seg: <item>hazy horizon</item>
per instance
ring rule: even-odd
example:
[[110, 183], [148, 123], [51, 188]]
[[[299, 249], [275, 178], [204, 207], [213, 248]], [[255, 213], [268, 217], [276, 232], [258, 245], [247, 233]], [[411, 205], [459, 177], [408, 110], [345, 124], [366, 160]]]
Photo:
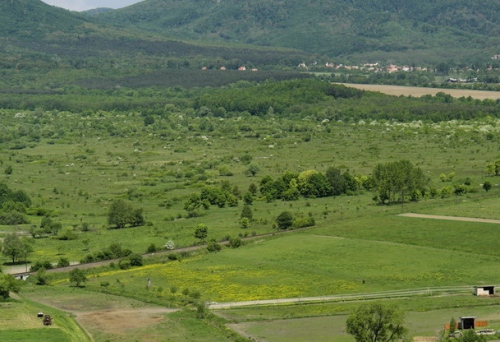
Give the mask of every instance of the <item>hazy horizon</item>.
[[54, 6], [59, 7], [73, 11], [84, 11], [97, 8], [111, 8], [116, 9], [129, 6], [136, 3], [143, 1], [144, 0], [40, 0], [47, 4]]

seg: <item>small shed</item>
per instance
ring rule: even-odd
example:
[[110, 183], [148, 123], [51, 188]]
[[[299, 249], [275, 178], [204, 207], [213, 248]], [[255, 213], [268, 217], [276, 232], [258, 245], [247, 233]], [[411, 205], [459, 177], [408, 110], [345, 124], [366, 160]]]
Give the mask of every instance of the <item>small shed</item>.
[[493, 285], [486, 285], [482, 286], [474, 286], [474, 294], [477, 296], [488, 296], [495, 295], [495, 286]]
[[459, 329], [466, 330], [471, 329], [475, 329], [475, 321], [476, 317], [468, 316], [466, 317], [460, 317]]

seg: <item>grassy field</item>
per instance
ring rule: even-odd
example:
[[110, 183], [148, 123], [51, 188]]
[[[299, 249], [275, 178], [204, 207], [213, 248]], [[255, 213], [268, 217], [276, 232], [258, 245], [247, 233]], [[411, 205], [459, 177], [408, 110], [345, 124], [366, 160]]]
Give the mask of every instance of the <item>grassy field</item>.
[[[181, 289], [200, 292], [204, 300], [218, 302], [246, 301], [267, 299], [305, 297], [355, 293], [366, 293], [417, 288], [469, 285], [500, 284], [498, 256], [479, 253], [462, 251], [459, 245], [451, 249], [390, 241], [394, 239], [393, 226], [383, 227], [371, 226], [371, 230], [378, 229], [377, 236], [365, 237], [363, 232], [351, 232], [359, 238], [346, 238], [321, 234], [312, 230], [307, 233], [293, 234], [274, 239], [257, 241], [237, 250], [225, 250], [220, 253], [201, 256], [179, 262], [170, 262], [145, 266], [140, 269], [117, 270], [100, 273], [99, 278], [91, 279], [86, 286], [98, 291], [103, 280], [111, 284], [108, 290], [119, 291], [147, 299], [153, 292], [155, 296], [169, 298], [171, 286], [180, 289], [176, 296], [182, 296]], [[475, 228], [468, 225], [468, 232], [479, 235], [481, 226]], [[491, 238], [487, 237], [473, 241], [479, 246]], [[146, 289], [146, 281], [150, 277], [153, 287]], [[460, 236], [461, 231], [457, 229], [456, 236]], [[416, 224], [412, 229], [420, 229]], [[403, 237], [406, 232], [399, 232]], [[475, 267], [468, 267], [472, 262]], [[427, 234], [427, 240], [432, 236]]]
[[[350, 342], [355, 340], [345, 333], [345, 325], [346, 315], [331, 315], [333, 316], [295, 318], [268, 320], [262, 320], [231, 324], [230, 327], [243, 334], [255, 338], [265, 338], [266, 341], [275, 342], [289, 341], [306, 342], [312, 340]], [[500, 320], [500, 309], [498, 305], [478, 308], [459, 308], [445, 309], [422, 312], [417, 312], [411, 311], [406, 313], [406, 323], [410, 330], [413, 337], [442, 337], [444, 325], [453, 317], [457, 320], [461, 316], [465, 316], [464, 311], [469, 315], [476, 316], [478, 320], [488, 320], [489, 324], [488, 328], [495, 328], [499, 326]]]
[[[0, 338], [4, 341], [38, 341], [42, 340], [47, 341], [79, 341], [83, 342], [92, 341], [89, 337], [73, 320], [67, 313], [45, 305], [27, 300], [20, 300], [22, 299], [5, 302], [0, 302]], [[45, 314], [50, 314], [53, 319], [51, 326], [43, 326], [42, 319], [36, 316], [39, 311]]]
[[[211, 137], [208, 145], [198, 136], [181, 137], [174, 141], [162, 141], [150, 136], [131, 138], [89, 137], [73, 138], [50, 145], [45, 141], [30, 148], [19, 150], [1, 150], [3, 165], [13, 165], [13, 173], [1, 177], [14, 188], [27, 191], [36, 207], [50, 208], [55, 221], [61, 222], [64, 230], [74, 231], [79, 238], [63, 242], [51, 239], [37, 239], [31, 260], [49, 259], [56, 262], [60, 256], [77, 262], [86, 254], [97, 251], [117, 241], [137, 252], [144, 252], [151, 243], [161, 247], [170, 238], [180, 247], [195, 243], [193, 231], [200, 222], [209, 226], [209, 238], [221, 239], [228, 235], [234, 236], [242, 233], [238, 223], [241, 207], [211, 208], [204, 216], [187, 220], [183, 205], [190, 193], [197, 192], [202, 183], [196, 180], [200, 174], [207, 179], [205, 183], [213, 184], [228, 181], [245, 193], [251, 183], [258, 184], [262, 176], [278, 177], [287, 171], [298, 172], [313, 169], [324, 172], [328, 166], [335, 165], [349, 169], [352, 173], [368, 175], [376, 163], [405, 159], [411, 160], [428, 174], [430, 185], [438, 188], [470, 179], [472, 185], [479, 193], [457, 198], [454, 202], [472, 201], [483, 203], [485, 193], [479, 186], [488, 178], [485, 170], [486, 164], [496, 158], [498, 149], [495, 140], [485, 140], [486, 129], [496, 129], [490, 122], [473, 123], [411, 124], [358, 123], [354, 125], [341, 123], [333, 124], [331, 132], [319, 131], [312, 141], [305, 142], [300, 132], [271, 136], [257, 140], [243, 138], [230, 141], [235, 147], [227, 149], [227, 138]], [[254, 220], [247, 232], [265, 233], [271, 232], [273, 219], [285, 208], [305, 214], [311, 212], [319, 226], [332, 226], [339, 219], [356, 217], [382, 211], [392, 212], [398, 209], [373, 206], [370, 191], [357, 196], [309, 200], [286, 203], [254, 201]], [[143, 208], [147, 226], [133, 229], [108, 230], [107, 214], [111, 201], [116, 198], [131, 200], [134, 206]], [[409, 204], [399, 210], [438, 210], [453, 199], [425, 201], [417, 205]], [[245, 176], [247, 166], [237, 159], [249, 153], [260, 170], [256, 177]], [[4, 226], [1, 230], [26, 229], [40, 224], [41, 218], [31, 217], [31, 224], [23, 226]], [[441, 183], [439, 176], [451, 173], [455, 175], [454, 182]], [[220, 176], [220, 169], [229, 169], [234, 176]], [[494, 216], [494, 212], [470, 209], [486, 216]], [[83, 233], [80, 228], [85, 222], [91, 230]], [[264, 121], [257, 121], [256, 126], [265, 125]], [[491, 191], [494, 195], [498, 190], [494, 187]]]

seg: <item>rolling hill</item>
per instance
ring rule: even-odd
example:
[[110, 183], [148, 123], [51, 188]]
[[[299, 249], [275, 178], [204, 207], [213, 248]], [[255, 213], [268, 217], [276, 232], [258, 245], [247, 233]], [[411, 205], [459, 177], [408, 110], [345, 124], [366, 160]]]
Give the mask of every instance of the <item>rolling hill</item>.
[[291, 70], [303, 61], [323, 63], [329, 61], [400, 63], [434, 66], [445, 61], [451, 64], [473, 61], [486, 61], [500, 50], [500, 1], [492, 0], [481, 3], [443, 0], [426, 0], [417, 4], [370, 0], [315, 0], [308, 2], [293, 0], [252, 0], [243, 2], [231, 0], [147, 0], [119, 10], [77, 13], [50, 6], [39, 0], [0, 0], [0, 68], [3, 74], [0, 80], [0, 88], [16, 88], [44, 84], [52, 88], [83, 79], [105, 79], [136, 76], [175, 69], [199, 69], [203, 67], [235, 69], [244, 64], [248, 68]]
[[222, 41], [294, 48], [312, 53], [363, 61], [375, 58], [402, 62], [435, 63], [447, 59], [459, 60], [489, 57], [500, 51], [500, 2], [496, 0], [481, 1], [449, 0], [427, 0], [416, 2], [404, 2], [393, 0], [312, 0], [307, 2], [296, 0], [253, 0], [249, 1], [223, 0], [146, 0], [132, 6], [98, 15], [97, 19], [103, 22], [191, 39]]

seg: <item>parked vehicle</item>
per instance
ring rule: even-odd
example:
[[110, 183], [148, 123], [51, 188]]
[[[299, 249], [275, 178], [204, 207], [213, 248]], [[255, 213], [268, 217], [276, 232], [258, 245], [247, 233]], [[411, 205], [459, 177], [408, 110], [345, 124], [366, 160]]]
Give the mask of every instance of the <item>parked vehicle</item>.
[[47, 326], [52, 324], [52, 319], [50, 315], [45, 315], [43, 319], [43, 323], [46, 327]]

